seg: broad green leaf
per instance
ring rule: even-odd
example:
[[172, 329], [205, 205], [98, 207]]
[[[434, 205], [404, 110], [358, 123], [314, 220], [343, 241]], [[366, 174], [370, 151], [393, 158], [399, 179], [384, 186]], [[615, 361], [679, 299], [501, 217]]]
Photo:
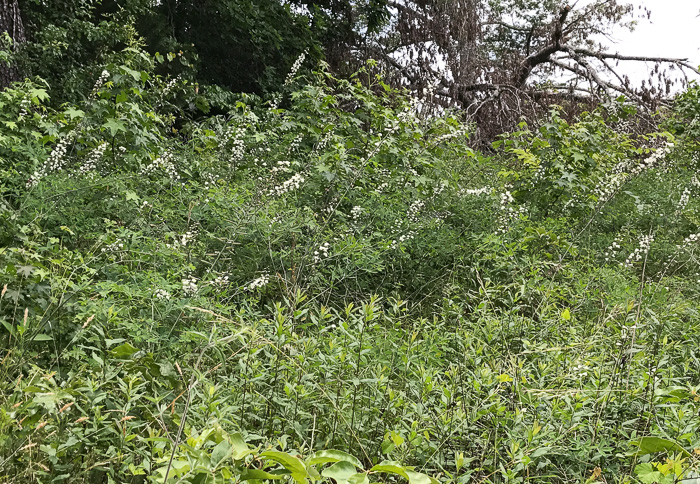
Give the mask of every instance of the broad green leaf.
[[34, 88], [29, 90], [30, 97], [37, 100], [42, 101], [49, 99], [49, 96], [46, 90], [38, 88]]
[[240, 479], [241, 481], [252, 480], [276, 480], [281, 479], [290, 474], [288, 471], [277, 471], [269, 472], [261, 470], [255, 469], [245, 469], [241, 474]]
[[408, 475], [409, 484], [440, 484], [437, 480], [425, 474], [417, 472], [407, 470], [404, 472]]
[[399, 475], [407, 479], [409, 479], [408, 475], [404, 467], [400, 464], [396, 462], [390, 461], [384, 461], [372, 467], [369, 472], [389, 473]]
[[277, 462], [283, 466], [286, 469], [291, 472], [292, 477], [298, 482], [303, 482], [308, 476], [307, 470], [303, 462], [299, 459], [287, 453], [278, 451], [268, 451], [262, 453], [261, 457]]
[[30, 265], [20, 265], [16, 267], [17, 274], [24, 276], [23, 277], [27, 278], [34, 272], [35, 268], [34, 266]]
[[638, 455], [644, 455], [659, 452], [668, 451], [681, 452], [685, 457], [689, 457], [690, 453], [686, 450], [678, 443], [675, 441], [658, 437], [649, 436], [643, 437], [638, 441], [630, 442], [634, 445], [639, 447]]
[[540, 447], [535, 450], [530, 456], [532, 459], [548, 454], [551, 449], [551, 447]]
[[85, 115], [84, 111], [77, 109], [73, 107], [71, 107], [65, 111], [64, 114], [68, 116], [70, 119], [81, 118]]
[[338, 462], [343, 461], [352, 463], [355, 467], [361, 468], [362, 466], [361, 462], [355, 457], [342, 451], [336, 450], [321, 450], [313, 454], [308, 458], [307, 463], [309, 465], [324, 464], [330, 462]]
[[48, 335], [44, 334], [37, 334], [33, 339], [33, 341], [51, 341], [52, 339], [52, 337]]
[[103, 127], [109, 129], [111, 136], [115, 136], [118, 132], [122, 131], [126, 131], [125, 124], [121, 121], [116, 119], [110, 118], [104, 123]]
[[125, 343], [111, 350], [111, 354], [116, 358], [121, 359], [128, 359], [139, 350], [133, 346], [129, 343]]
[[248, 455], [254, 452], [252, 449], [250, 449], [240, 433], [235, 433], [230, 436], [230, 438], [232, 449], [232, 455], [234, 460], [240, 460], [244, 458]]
[[352, 476], [347, 480], [348, 484], [369, 484], [369, 480], [368, 473], [364, 472], [358, 472]]
[[123, 338], [118, 338], [114, 339], [105, 339], [105, 346], [108, 348], [116, 344], [124, 342], [126, 340]]
[[337, 484], [346, 484], [349, 478], [357, 474], [356, 467], [352, 463], [345, 461], [339, 461], [328, 467], [321, 472], [322, 476], [334, 479]]
[[651, 463], [645, 463], [635, 466], [635, 472], [636, 476], [642, 483], [647, 484], [652, 484], [659, 483], [663, 481], [664, 477], [662, 473], [654, 469]]
[[228, 441], [224, 440], [217, 444], [212, 451], [211, 458], [211, 462], [214, 467], [218, 465], [222, 461], [228, 457], [231, 457], [232, 453], [232, 445]]

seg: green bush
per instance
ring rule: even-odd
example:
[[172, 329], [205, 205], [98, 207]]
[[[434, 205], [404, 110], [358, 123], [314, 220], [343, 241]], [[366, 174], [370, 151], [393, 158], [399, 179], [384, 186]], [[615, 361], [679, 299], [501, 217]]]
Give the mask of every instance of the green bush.
[[625, 105], [585, 114], [570, 124], [554, 108], [548, 121], [505, 135], [490, 154], [469, 148], [469, 128], [454, 112], [427, 119], [416, 114], [417, 101], [363, 72], [345, 82], [323, 71], [293, 79], [270, 98], [240, 96], [227, 114], [184, 123], [181, 106], [201, 99], [191, 83], [155, 74], [158, 61], [132, 45], [109, 63], [81, 102], [51, 107], [46, 84], [29, 80], [0, 93], [0, 241], [0, 362], [0, 473], [7, 482], [164, 482], [204, 482], [333, 480], [338, 484], [402, 477], [414, 484], [433, 482], [663, 482], [692, 477], [697, 465], [699, 412], [698, 229], [697, 179], [687, 159], [688, 138], [677, 131], [636, 135], [625, 130]]

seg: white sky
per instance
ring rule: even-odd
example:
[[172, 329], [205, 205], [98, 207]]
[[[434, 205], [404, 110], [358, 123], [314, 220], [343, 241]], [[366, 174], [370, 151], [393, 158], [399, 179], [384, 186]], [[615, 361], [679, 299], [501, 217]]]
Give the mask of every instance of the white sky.
[[[633, 3], [646, 5], [651, 11], [651, 20], [638, 19], [638, 24], [633, 32], [622, 30], [615, 33], [614, 42], [603, 41], [609, 45], [610, 51], [628, 55], [675, 57], [688, 58], [690, 64], [696, 67], [700, 65], [700, 0], [641, 0]], [[619, 64], [626, 74], [634, 81], [648, 78], [647, 72], [653, 65], [646, 66], [642, 63], [627, 62]]]

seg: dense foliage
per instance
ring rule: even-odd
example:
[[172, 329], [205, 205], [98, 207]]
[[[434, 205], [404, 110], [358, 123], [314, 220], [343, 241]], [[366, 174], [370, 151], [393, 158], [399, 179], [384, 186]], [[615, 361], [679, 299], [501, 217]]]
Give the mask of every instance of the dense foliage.
[[[389, 86], [370, 63], [348, 78], [338, 78], [323, 65], [316, 72], [303, 72], [301, 59], [273, 72], [285, 80], [261, 95], [200, 89], [186, 53], [147, 53], [129, 22], [105, 17], [100, 36], [114, 27], [120, 36], [101, 36], [88, 50], [70, 49], [58, 56], [25, 50], [25, 62], [44, 62], [48, 79], [34, 76], [0, 91], [0, 478], [4, 482], [409, 482], [410, 484], [536, 482], [675, 483], [700, 479], [700, 206], [698, 199], [698, 122], [700, 98], [696, 84], [680, 96], [658, 124], [664, 128], [641, 134], [635, 107], [621, 98], [582, 113], [573, 122], [561, 107], [552, 106], [546, 118], [523, 121], [515, 132], [503, 133], [488, 151], [476, 151], [470, 140], [474, 128], [456, 112], [421, 116], [421, 100]], [[76, 57], [63, 65], [66, 82], [58, 89], [48, 68], [70, 50]], [[70, 36], [79, 26], [62, 20], [35, 19], [56, 26], [53, 34]]]

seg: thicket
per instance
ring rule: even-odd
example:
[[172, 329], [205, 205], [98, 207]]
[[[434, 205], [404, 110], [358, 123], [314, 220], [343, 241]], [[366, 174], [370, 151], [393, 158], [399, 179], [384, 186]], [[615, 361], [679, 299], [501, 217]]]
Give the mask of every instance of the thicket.
[[474, 128], [454, 113], [428, 118], [419, 115], [420, 102], [364, 68], [348, 80], [336, 78], [323, 68], [302, 77], [290, 72], [280, 92], [267, 96], [229, 95], [227, 113], [192, 121], [187, 109], [205, 100], [194, 83], [156, 73], [179, 56], [149, 55], [128, 35], [125, 49], [111, 54], [91, 78], [92, 88], [64, 104], [50, 100], [51, 85], [36, 77], [0, 91], [0, 472], [3, 482], [204, 482], [333, 480], [337, 484], [406, 479], [412, 484], [444, 482], [691, 482], [697, 475], [700, 440], [699, 212], [697, 197], [699, 87], [692, 86], [665, 115], [659, 132], [638, 134], [634, 108], [620, 98], [567, 122], [561, 108], [552, 107], [547, 118], [502, 135], [489, 152], [474, 151], [468, 139]]

